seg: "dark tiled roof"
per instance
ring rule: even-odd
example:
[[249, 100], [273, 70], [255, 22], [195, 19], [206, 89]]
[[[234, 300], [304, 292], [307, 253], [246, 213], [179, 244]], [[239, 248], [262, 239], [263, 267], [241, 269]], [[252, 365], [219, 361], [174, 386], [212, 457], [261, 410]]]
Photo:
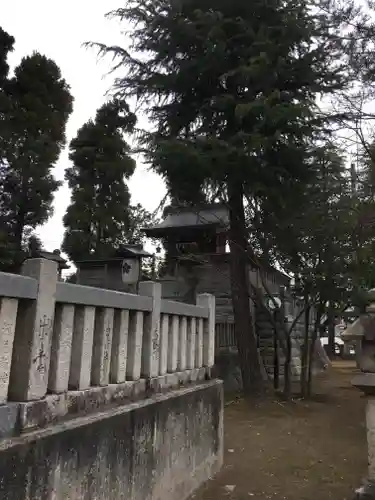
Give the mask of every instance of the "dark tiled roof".
[[112, 255], [105, 258], [101, 257], [97, 257], [95, 254], [86, 259], [75, 262], [78, 264], [81, 263], [100, 263], [123, 260], [124, 258], [131, 257], [151, 257], [153, 255], [143, 249], [142, 245], [132, 245], [124, 245], [120, 248], [114, 251]]
[[63, 269], [68, 269], [71, 267], [67, 265], [67, 260], [62, 257], [59, 253], [55, 252], [50, 252], [42, 250], [41, 251], [37, 253], [40, 257], [48, 260], [51, 260], [58, 263], [60, 268]]
[[150, 228], [143, 229], [146, 233], [150, 235], [163, 232], [164, 230], [168, 230], [180, 228], [187, 228], [213, 226], [228, 227], [229, 223], [229, 215], [228, 210], [224, 205], [218, 204], [214, 204], [210, 205], [193, 207], [172, 207], [168, 209], [165, 219], [159, 224]]

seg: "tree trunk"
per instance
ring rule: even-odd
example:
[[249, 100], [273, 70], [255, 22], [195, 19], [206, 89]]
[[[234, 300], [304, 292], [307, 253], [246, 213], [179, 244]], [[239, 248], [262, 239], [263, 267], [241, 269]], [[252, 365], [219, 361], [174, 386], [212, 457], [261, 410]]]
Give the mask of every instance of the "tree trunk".
[[25, 213], [22, 208], [17, 214], [16, 221], [14, 228], [13, 238], [10, 240], [14, 247], [14, 253], [12, 258], [12, 262], [10, 272], [19, 272], [20, 264], [21, 266], [23, 258], [22, 245], [23, 236], [25, 225]]
[[320, 340], [318, 340], [318, 333], [321, 320], [323, 306], [320, 303], [317, 310], [317, 314], [312, 335], [309, 352], [308, 370], [307, 387], [307, 395], [306, 393], [307, 398], [310, 398], [312, 394], [313, 368], [313, 365], [316, 354], [316, 342]]
[[334, 308], [331, 302], [329, 303], [328, 316], [328, 355], [332, 360], [335, 356], [335, 313]]
[[285, 400], [289, 400], [291, 397], [291, 357], [292, 352], [291, 331], [286, 337], [286, 348], [287, 346], [286, 352], [287, 350], [286, 355], [284, 363], [284, 388], [283, 392]]
[[279, 349], [279, 344], [278, 340], [277, 323], [274, 327], [273, 345], [274, 351], [274, 371], [273, 375], [274, 387], [275, 390], [278, 390], [280, 385], [279, 381], [280, 375], [280, 370]]
[[25, 217], [23, 213], [21, 212], [17, 214], [17, 218], [15, 227], [14, 236], [14, 243], [17, 251], [21, 251], [22, 249], [22, 242], [24, 227], [25, 223], [24, 222]]
[[246, 236], [242, 181], [231, 183], [228, 188], [230, 223], [230, 263], [231, 279], [232, 301], [234, 314], [235, 326], [240, 365], [242, 376], [244, 393], [248, 395], [260, 395], [264, 389], [264, 380], [262, 374], [262, 364], [259, 353], [250, 310], [249, 277], [249, 267], [247, 249], [247, 241]]
[[26, 172], [25, 168], [22, 168], [21, 175], [22, 183], [21, 187], [19, 208], [17, 213], [16, 218], [13, 236], [13, 240], [15, 248], [15, 254], [13, 264], [14, 268], [18, 268], [22, 262], [22, 242], [24, 233], [26, 218], [27, 208], [28, 186], [29, 176], [24, 172]]
[[307, 396], [308, 388], [308, 364], [309, 346], [310, 340], [309, 329], [310, 317], [309, 296], [307, 291], [305, 288], [304, 297], [304, 336], [303, 347], [301, 355], [301, 395], [303, 398]]

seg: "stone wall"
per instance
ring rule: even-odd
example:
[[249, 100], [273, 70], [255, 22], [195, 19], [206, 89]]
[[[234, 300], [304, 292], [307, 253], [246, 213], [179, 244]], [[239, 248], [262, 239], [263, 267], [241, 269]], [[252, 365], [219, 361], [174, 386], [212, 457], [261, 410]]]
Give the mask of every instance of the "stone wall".
[[[269, 313], [265, 311], [263, 307], [256, 307], [256, 328], [260, 352], [268, 375], [272, 379], [277, 372], [282, 383], [284, 373], [284, 364], [285, 358], [282, 350], [276, 341], [275, 336], [275, 328], [269, 317]], [[292, 380], [298, 381], [300, 376], [301, 342], [299, 326], [291, 332], [291, 372]], [[275, 315], [275, 322], [281, 332], [283, 318], [280, 313]], [[290, 328], [287, 323], [285, 328]]]
[[139, 295], [58, 282], [56, 262], [32, 258], [23, 265], [23, 276], [0, 273], [0, 498], [6, 500], [71, 500], [86, 499], [183, 500], [220, 468], [222, 457], [222, 387], [220, 382], [212, 380], [215, 345], [215, 298], [208, 294], [198, 295], [196, 305], [161, 299], [161, 284], [150, 282], [139, 283]]
[[[239, 367], [238, 354], [233, 322], [218, 322], [216, 326], [216, 374], [224, 380], [224, 388], [230, 392], [242, 389], [241, 373]], [[284, 374], [284, 356], [280, 345], [276, 347], [274, 325], [263, 305], [259, 304], [253, 310], [254, 327], [257, 337], [259, 350], [263, 360], [267, 375], [272, 380], [277, 372], [279, 378], [280, 386], [282, 386]], [[291, 335], [292, 352], [291, 371], [292, 380], [299, 383], [301, 371], [301, 349], [304, 337], [304, 318], [302, 315], [294, 325]], [[280, 329], [281, 323], [287, 317], [286, 328], [290, 328], [295, 318], [299, 316], [301, 307], [290, 294], [284, 294], [283, 303], [283, 319], [281, 313], [277, 314], [275, 320]], [[320, 370], [325, 364], [318, 360], [313, 369]], [[312, 311], [311, 326], [314, 320]]]
[[[179, 300], [186, 302], [190, 301], [194, 303], [196, 296], [203, 293], [208, 293], [214, 295], [216, 300], [216, 323], [233, 321], [233, 310], [231, 300], [231, 287], [229, 261], [230, 254], [224, 254], [222, 255], [216, 255], [202, 256], [202, 263], [194, 266], [188, 272], [182, 265], [179, 269], [178, 275], [174, 276], [167, 276], [160, 280], [162, 287], [162, 296], [168, 299]], [[278, 294], [281, 285], [285, 284], [285, 279], [281, 274], [269, 272], [264, 274], [267, 287], [271, 293]], [[249, 268], [249, 279], [254, 286], [261, 290], [262, 286], [261, 280], [258, 271]]]
[[135, 403], [110, 409], [95, 415], [78, 418], [0, 443], [0, 499], [5, 500], [79, 500], [83, 499], [110, 500], [130, 499], [135, 500], [183, 500], [220, 469], [222, 463], [223, 441], [223, 406], [221, 382], [213, 381], [204, 383], [199, 386], [177, 390]]

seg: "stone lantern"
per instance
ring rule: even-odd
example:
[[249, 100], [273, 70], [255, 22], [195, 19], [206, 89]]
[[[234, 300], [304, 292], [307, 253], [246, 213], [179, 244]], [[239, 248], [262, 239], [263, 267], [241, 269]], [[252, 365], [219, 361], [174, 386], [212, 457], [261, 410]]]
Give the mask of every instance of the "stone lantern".
[[362, 500], [375, 500], [375, 289], [368, 292], [368, 305], [364, 313], [342, 333], [342, 338], [344, 342], [355, 341], [357, 346], [356, 352], [357, 356], [357, 364], [361, 372], [356, 374], [351, 383], [366, 395], [366, 422], [367, 436], [368, 458], [368, 477], [366, 483], [356, 490], [356, 498]]

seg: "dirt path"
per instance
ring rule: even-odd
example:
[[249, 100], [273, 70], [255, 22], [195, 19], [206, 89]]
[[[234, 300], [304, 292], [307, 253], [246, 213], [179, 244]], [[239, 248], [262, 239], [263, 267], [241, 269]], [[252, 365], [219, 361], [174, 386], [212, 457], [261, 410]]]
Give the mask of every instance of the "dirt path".
[[366, 473], [367, 463], [364, 418], [364, 401], [359, 391], [350, 386], [350, 382], [355, 366], [349, 362], [338, 362], [316, 385], [315, 391], [317, 395], [314, 401], [308, 403], [301, 401], [287, 404], [268, 401], [255, 409], [244, 402], [234, 403], [226, 408], [225, 419], [225, 464], [218, 477], [204, 486], [195, 496], [195, 500], [262, 500], [271, 498], [293, 500], [343, 500], [353, 498], [353, 489], [357, 487]]

